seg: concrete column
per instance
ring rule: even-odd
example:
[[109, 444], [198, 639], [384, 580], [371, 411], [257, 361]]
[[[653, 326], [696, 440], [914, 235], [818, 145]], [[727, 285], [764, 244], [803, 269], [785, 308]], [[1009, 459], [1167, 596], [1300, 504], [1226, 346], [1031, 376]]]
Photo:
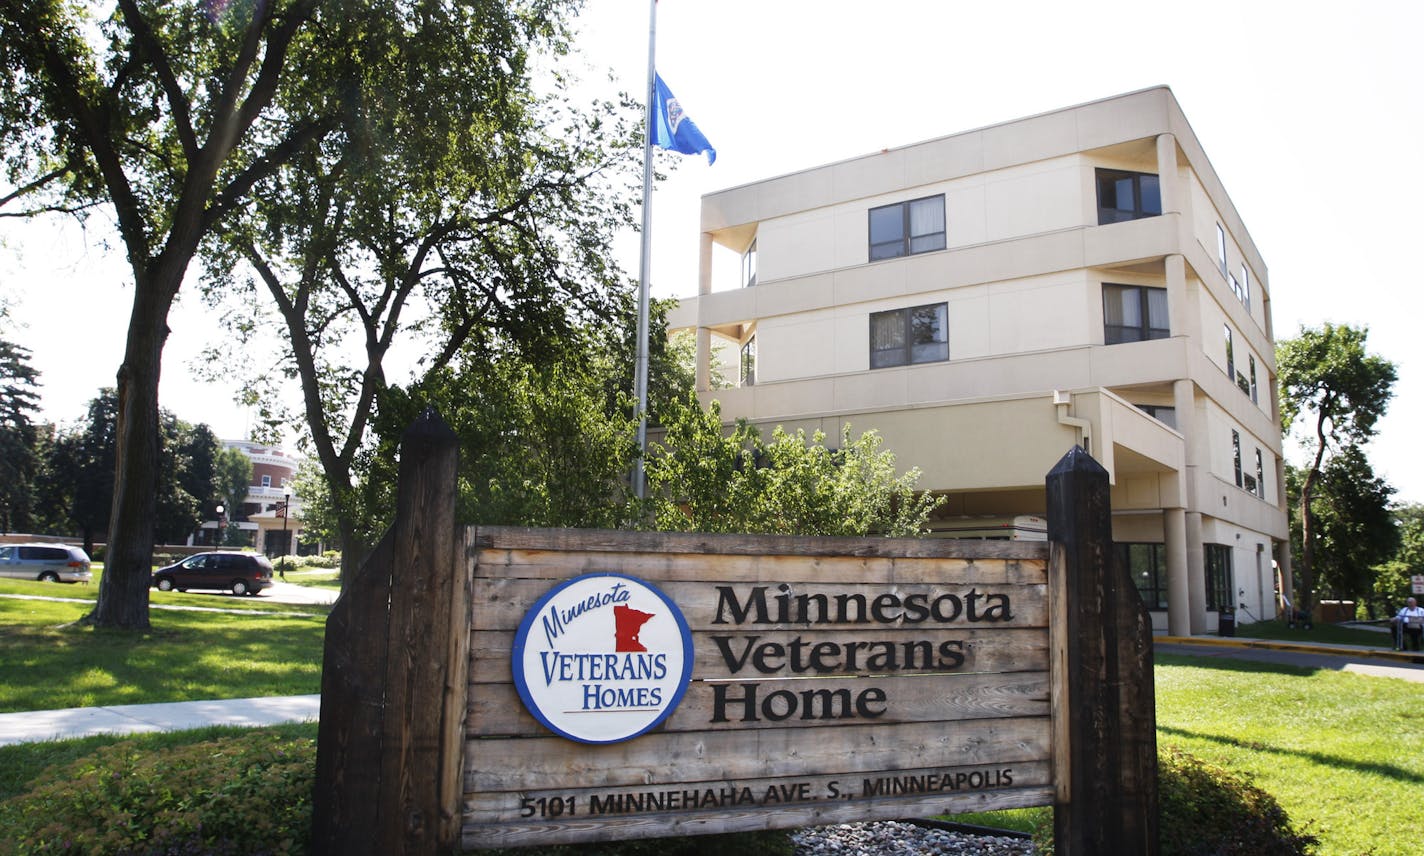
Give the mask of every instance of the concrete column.
[[1169, 303], [1168, 308], [1171, 334], [1175, 337], [1186, 337], [1192, 340], [1199, 340], [1200, 332], [1200, 317], [1198, 312], [1193, 311], [1193, 301], [1188, 291], [1185, 257], [1179, 253], [1164, 257], [1164, 264]]
[[[1185, 537], [1184, 541], [1185, 563], [1183, 570], [1186, 598], [1187, 626], [1192, 634], [1207, 632], [1205, 600], [1204, 552], [1202, 548], [1201, 503], [1198, 494], [1199, 473], [1209, 470], [1209, 450], [1206, 438], [1206, 421], [1196, 407], [1196, 386], [1190, 379], [1179, 379], [1174, 384], [1174, 404], [1177, 416], [1178, 429], [1184, 436], [1184, 453], [1183, 490], [1185, 505]], [[1169, 597], [1174, 597], [1177, 591], [1169, 588]], [[1169, 609], [1169, 621], [1173, 618]]]
[[[711, 332], [709, 328], [698, 326], [696, 333], [695, 388], [697, 392], [706, 392], [711, 390], [711, 361], [712, 357]], [[698, 293], [700, 297], [712, 293], [713, 270], [713, 240], [711, 232], [700, 233]]]
[[1188, 510], [1185, 515], [1185, 533], [1187, 561], [1187, 583], [1190, 625], [1189, 627], [1191, 635], [1205, 634], [1209, 632], [1206, 605], [1204, 563], [1204, 552], [1202, 542], [1202, 516], [1200, 512]]
[[1183, 503], [1186, 508], [1199, 509], [1196, 493], [1198, 471], [1209, 465], [1207, 448], [1203, 438], [1204, 426], [1199, 424], [1196, 403], [1196, 385], [1191, 379], [1178, 379], [1173, 383], [1174, 405], [1177, 422], [1177, 430], [1184, 436], [1184, 469], [1181, 474]]
[[1181, 213], [1182, 195], [1178, 169], [1176, 140], [1174, 134], [1159, 134], [1156, 139], [1157, 166], [1162, 208], [1163, 213]]
[[700, 236], [699, 259], [699, 272], [698, 291], [699, 295], [711, 294], [712, 288], [713, 242], [711, 233], [703, 232]]
[[1188, 558], [1185, 508], [1169, 508], [1163, 510], [1164, 538], [1168, 579], [1168, 634], [1175, 636], [1189, 636], [1191, 631]]
[[706, 392], [711, 390], [711, 378], [712, 334], [710, 328], [698, 326], [696, 331], [695, 388], [697, 392]]
[[1277, 563], [1281, 579], [1281, 589], [1287, 600], [1294, 606], [1296, 605], [1295, 594], [1293, 590], [1293, 576], [1290, 541], [1286, 540], [1274, 542]]

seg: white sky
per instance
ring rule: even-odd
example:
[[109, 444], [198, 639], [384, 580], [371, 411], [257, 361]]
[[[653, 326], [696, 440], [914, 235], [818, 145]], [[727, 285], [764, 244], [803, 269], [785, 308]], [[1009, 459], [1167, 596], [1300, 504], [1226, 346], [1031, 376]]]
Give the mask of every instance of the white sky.
[[[699, 199], [705, 193], [846, 158], [1162, 84], [1171, 86], [1266, 262], [1278, 338], [1327, 321], [1369, 326], [1369, 349], [1399, 366], [1395, 399], [1370, 450], [1375, 469], [1399, 490], [1396, 499], [1424, 502], [1424, 456], [1413, 448], [1424, 420], [1424, 349], [1419, 342], [1420, 277], [1411, 255], [1423, 227], [1424, 178], [1413, 164], [1424, 145], [1424, 3], [1366, 0], [1348, 5], [1307, 0], [1204, 0], [1191, 4], [985, 0], [662, 0], [658, 10], [658, 69], [718, 152], [718, 162], [660, 153], [660, 164], [677, 168], [654, 194], [653, 291], [659, 297], [696, 293]], [[0, 229], [0, 297], [9, 298], [21, 326], [7, 333], [32, 350], [43, 381], [47, 417], [75, 421], [100, 385], [113, 384], [133, 292], [120, 254], [75, 231], [44, 224]], [[226, 389], [192, 382], [187, 367], [213, 333], [190, 282], [171, 323], [160, 401], [185, 420], [209, 422], [222, 437], [241, 437], [248, 424]], [[594, 82], [611, 66], [627, 91], [642, 92], [647, 68], [648, 4], [643, 0], [586, 0], [581, 45]], [[629, 238], [624, 266], [636, 275], [637, 241]]]

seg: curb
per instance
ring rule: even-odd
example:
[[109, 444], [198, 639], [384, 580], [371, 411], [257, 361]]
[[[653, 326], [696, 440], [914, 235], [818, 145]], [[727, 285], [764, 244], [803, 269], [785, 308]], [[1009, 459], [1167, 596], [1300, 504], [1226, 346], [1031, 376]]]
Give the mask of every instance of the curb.
[[1164, 643], [1283, 651], [1299, 653], [1311, 653], [1335, 656], [1346, 656], [1385, 660], [1414, 665], [1424, 665], [1424, 653], [1358, 647], [1338, 646], [1265, 640], [1213, 637], [1153, 636], [1154, 643]]

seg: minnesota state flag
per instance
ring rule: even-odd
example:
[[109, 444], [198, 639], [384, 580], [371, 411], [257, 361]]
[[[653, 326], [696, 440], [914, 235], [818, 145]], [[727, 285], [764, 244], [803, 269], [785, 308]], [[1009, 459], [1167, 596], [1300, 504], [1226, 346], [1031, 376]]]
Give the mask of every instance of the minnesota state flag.
[[651, 142], [662, 149], [687, 154], [707, 153], [709, 165], [715, 163], [716, 151], [695, 124], [686, 115], [678, 101], [659, 76], [655, 72], [654, 91], [654, 105], [651, 132]]

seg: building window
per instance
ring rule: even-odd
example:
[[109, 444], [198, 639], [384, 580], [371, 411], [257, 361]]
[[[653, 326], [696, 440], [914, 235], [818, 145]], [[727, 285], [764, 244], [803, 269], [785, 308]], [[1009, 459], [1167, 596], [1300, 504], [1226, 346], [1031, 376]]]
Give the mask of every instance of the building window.
[[751, 386], [756, 384], [756, 338], [754, 334], [741, 348], [740, 359], [740, 382], [742, 386]]
[[1104, 322], [1104, 344], [1115, 344], [1166, 338], [1169, 334], [1167, 290], [1162, 288], [1109, 284], [1105, 283], [1103, 287]]
[[1240, 286], [1240, 292], [1239, 296], [1244, 306], [1249, 310], [1250, 306], [1250, 280], [1248, 270], [1244, 262], [1241, 267]]
[[1119, 543], [1114, 545], [1120, 561], [1130, 574], [1147, 608], [1152, 609], [1168, 609], [1168, 585], [1164, 544], [1148, 543]]
[[1256, 493], [1260, 498], [1265, 499], [1265, 488], [1263, 462], [1263, 454], [1261, 448], [1255, 449], [1255, 462], [1257, 489]]
[[1096, 169], [1098, 208], [1098, 223], [1102, 225], [1156, 216], [1162, 214], [1159, 180], [1158, 175], [1105, 169]]
[[755, 286], [757, 281], [757, 242], [754, 238], [742, 259], [742, 275], [744, 286], [748, 287]]
[[1244, 487], [1240, 437], [1239, 432], [1233, 429], [1232, 432], [1232, 440], [1234, 467], [1235, 483], [1237, 487]]
[[271, 487], [272, 481], [271, 475], [262, 475], [261, 478], [261, 486], [265, 488]]
[[1253, 403], [1258, 403], [1258, 392], [1256, 366], [1256, 362], [1253, 355], [1248, 355], [1249, 381], [1249, 388], [1248, 393]]
[[1236, 378], [1236, 374], [1234, 366], [1234, 337], [1232, 328], [1228, 325], [1224, 325], [1225, 359], [1227, 376], [1234, 381]]
[[947, 325], [947, 304], [941, 303], [870, 314], [870, 368], [878, 368], [947, 360], [949, 356]]
[[1150, 405], [1137, 404], [1136, 407], [1145, 413], [1171, 428], [1176, 429], [1175, 408], [1166, 406]]
[[873, 261], [944, 249], [946, 244], [944, 197], [940, 195], [870, 209], [869, 214], [869, 259]]
[[1219, 222], [1216, 226], [1217, 240], [1218, 262], [1221, 273], [1226, 277], [1228, 268], [1227, 263], [1227, 255], [1226, 236], [1223, 228]]
[[1233, 590], [1234, 586], [1231, 549], [1228, 545], [1216, 544], [1204, 544], [1207, 610], [1212, 611], [1226, 611], [1234, 609]]

